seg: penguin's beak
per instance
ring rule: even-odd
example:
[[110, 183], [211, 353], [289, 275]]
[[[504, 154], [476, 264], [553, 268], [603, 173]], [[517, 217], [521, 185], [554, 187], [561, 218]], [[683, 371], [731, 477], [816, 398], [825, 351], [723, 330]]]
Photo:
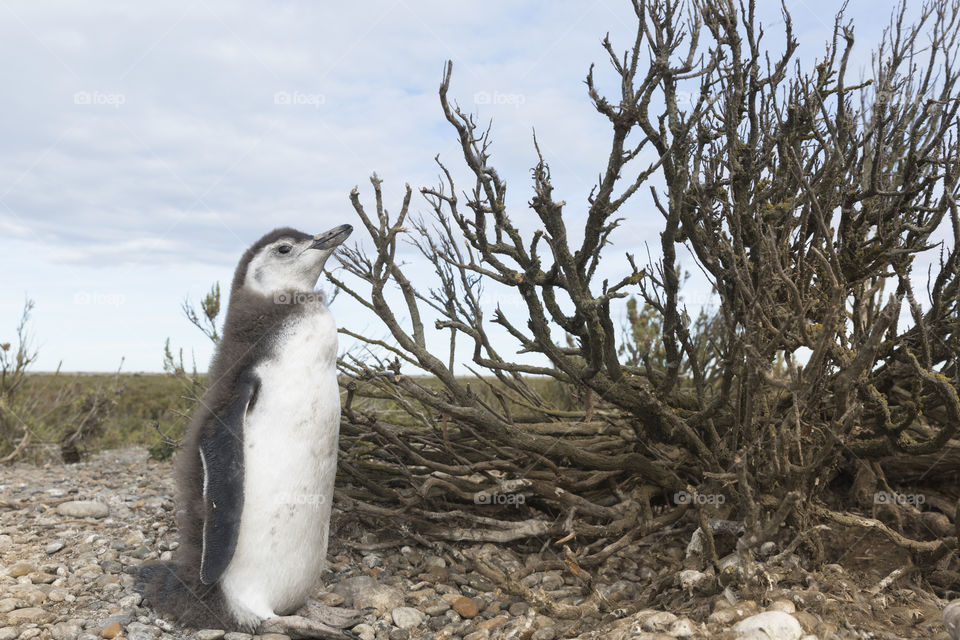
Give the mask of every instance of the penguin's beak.
[[326, 232], [314, 236], [313, 242], [309, 247], [313, 249], [332, 249], [344, 242], [352, 232], [352, 226], [348, 224], [344, 224]]

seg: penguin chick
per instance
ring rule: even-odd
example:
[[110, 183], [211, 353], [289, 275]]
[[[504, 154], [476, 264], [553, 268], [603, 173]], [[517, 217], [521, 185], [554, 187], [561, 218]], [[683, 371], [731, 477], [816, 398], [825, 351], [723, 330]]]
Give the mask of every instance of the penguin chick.
[[177, 491], [180, 543], [172, 561], [143, 565], [135, 584], [150, 606], [182, 625], [261, 633], [278, 632], [298, 637], [349, 638], [339, 628], [356, 622], [358, 612], [326, 607], [307, 600], [318, 582], [325, 561], [336, 465], [340, 407], [336, 370], [337, 336], [335, 323], [320, 294], [313, 290], [329, 255], [351, 234], [352, 226], [343, 225], [315, 237], [289, 228], [275, 229], [256, 242], [243, 255], [234, 274], [224, 330], [208, 374], [208, 388], [194, 414], [177, 457]]

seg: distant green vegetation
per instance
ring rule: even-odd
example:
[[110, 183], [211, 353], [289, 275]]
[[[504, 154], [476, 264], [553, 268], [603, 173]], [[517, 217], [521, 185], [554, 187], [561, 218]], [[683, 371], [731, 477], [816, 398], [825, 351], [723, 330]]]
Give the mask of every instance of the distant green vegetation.
[[64, 397], [85, 398], [99, 396], [107, 398], [112, 405], [100, 428], [92, 437], [83, 441], [82, 452], [131, 445], [141, 445], [153, 448], [161, 446], [165, 438], [176, 439], [181, 436], [195, 403], [190, 394], [191, 385], [181, 377], [171, 374], [151, 374], [147, 373], [111, 374], [31, 373], [26, 378], [24, 393], [32, 398], [37, 410], [35, 415], [46, 415], [47, 428], [38, 428], [33, 431], [46, 436], [35, 441], [35, 446], [57, 446], [59, 435], [66, 426], [60, 423], [71, 418], [69, 407], [60, 406]]

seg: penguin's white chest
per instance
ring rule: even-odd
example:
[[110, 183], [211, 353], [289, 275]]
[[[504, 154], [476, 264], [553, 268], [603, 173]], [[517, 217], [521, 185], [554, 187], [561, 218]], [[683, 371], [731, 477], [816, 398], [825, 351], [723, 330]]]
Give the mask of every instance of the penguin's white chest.
[[335, 323], [326, 307], [321, 306], [284, 329], [274, 350], [274, 357], [255, 368], [260, 384], [255, 404], [244, 421], [244, 499], [236, 550], [220, 584], [227, 602], [239, 619], [255, 624], [266, 617], [288, 614], [303, 604], [318, 583], [326, 555], [328, 529], [336, 468], [340, 407], [336, 370], [337, 337]]

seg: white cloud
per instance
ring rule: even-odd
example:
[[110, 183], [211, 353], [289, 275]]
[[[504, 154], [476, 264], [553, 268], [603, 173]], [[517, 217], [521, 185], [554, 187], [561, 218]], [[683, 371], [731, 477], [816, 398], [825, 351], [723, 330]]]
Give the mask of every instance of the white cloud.
[[[520, 225], [529, 226], [529, 169], [535, 161], [531, 137], [533, 127], [552, 169], [559, 196], [567, 200], [572, 235], [608, 149], [609, 129], [587, 101], [583, 80], [592, 60], [603, 86], [613, 86], [600, 40], [608, 30], [617, 50], [630, 46], [633, 17], [629, 2], [617, 0], [539, 4], [496, 1], [480, 6], [438, 1], [387, 0], [350, 4], [209, 0], [135, 5], [106, 1], [41, 3], [0, 1], [0, 82], [4, 87], [4, 116], [0, 121], [0, 270], [0, 336], [12, 329], [24, 292], [37, 299], [36, 326], [45, 343], [40, 367], [53, 368], [61, 357], [68, 369], [111, 369], [126, 354], [129, 369], [157, 369], [164, 337], [205, 350], [204, 339], [178, 316], [184, 293], [198, 298], [215, 278], [227, 284], [236, 260], [248, 244], [273, 227], [291, 225], [315, 232], [355, 219], [347, 197], [354, 184], [370, 202], [369, 175], [376, 170], [384, 179], [389, 209], [397, 210], [405, 181], [415, 187], [436, 182], [436, 153], [457, 176], [465, 176], [452, 132], [440, 113], [437, 96], [443, 60], [455, 60], [452, 93], [461, 106], [493, 121], [494, 160], [509, 183], [510, 213]], [[647, 239], [655, 246], [659, 217], [645, 200], [634, 202], [604, 269], [619, 270], [623, 251], [639, 251]], [[823, 1], [791, 4], [804, 56], [820, 53], [830, 25], [821, 22], [835, 4]], [[887, 13], [872, 6], [852, 9], [863, 44], [872, 42]], [[78, 292], [122, 295], [120, 311], [89, 305], [79, 310], [72, 297]], [[337, 312], [353, 326], [377, 326], [377, 322], [340, 300]], [[84, 333], [68, 338], [59, 330], [65, 317]], [[429, 209], [415, 196], [414, 213]], [[779, 11], [763, 6], [773, 23]]]

